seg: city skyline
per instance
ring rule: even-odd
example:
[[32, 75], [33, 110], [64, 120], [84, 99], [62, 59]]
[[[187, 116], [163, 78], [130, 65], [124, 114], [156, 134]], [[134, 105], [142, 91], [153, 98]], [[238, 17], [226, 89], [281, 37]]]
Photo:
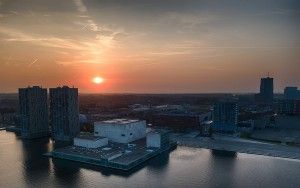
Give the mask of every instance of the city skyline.
[[300, 86], [300, 0], [47, 0], [0, 0], [0, 187], [28, 187], [59, 188], [126, 187], [130, 188], [209, 187], [231, 188], [250, 187], [300, 187]]
[[257, 93], [259, 89], [259, 80], [270, 72], [270, 76], [274, 78], [274, 93], [282, 93], [286, 86], [300, 86], [299, 63], [299, 11], [300, 3], [292, 0], [284, 1], [254, 1], [248, 2], [235, 0], [222, 2], [204, 0], [183, 2], [179, 1], [85, 1], [81, 0], [44, 2], [35, 0], [21, 1], [0, 0], [0, 55], [1, 93], [15, 93], [18, 88], [30, 85], [41, 85], [47, 88], [55, 87], [59, 85], [77, 86], [82, 93], [246, 93]]

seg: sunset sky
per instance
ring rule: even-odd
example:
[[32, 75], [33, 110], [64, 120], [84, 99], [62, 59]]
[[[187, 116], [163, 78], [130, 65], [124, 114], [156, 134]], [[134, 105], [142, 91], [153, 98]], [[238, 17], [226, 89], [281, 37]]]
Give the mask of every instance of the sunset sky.
[[[275, 78], [275, 92], [281, 92], [285, 86], [300, 86], [300, 0], [280, 0], [219, 0], [131, 0], [0, 0], [0, 92], [17, 92], [17, 88], [32, 85], [41, 85], [45, 87], [53, 87], [61, 85], [77, 86], [82, 93], [120, 93], [124, 92], [141, 93], [201, 93], [224, 92], [258, 92], [260, 77], [265, 76], [269, 73]], [[93, 81], [97, 76], [101, 78], [97, 84]]]

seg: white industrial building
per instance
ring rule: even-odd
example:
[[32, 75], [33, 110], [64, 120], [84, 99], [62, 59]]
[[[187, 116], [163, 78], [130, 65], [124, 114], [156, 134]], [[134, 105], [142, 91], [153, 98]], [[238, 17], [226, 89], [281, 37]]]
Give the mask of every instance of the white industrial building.
[[97, 148], [102, 147], [106, 145], [108, 145], [108, 138], [102, 137], [98, 137], [91, 134], [82, 134], [74, 138], [74, 146], [78, 146], [88, 148]]
[[97, 122], [94, 123], [94, 136], [107, 137], [109, 141], [120, 143], [127, 143], [146, 137], [146, 121], [142, 120], [124, 119], [112, 119], [114, 120], [109, 120], [105, 121]]

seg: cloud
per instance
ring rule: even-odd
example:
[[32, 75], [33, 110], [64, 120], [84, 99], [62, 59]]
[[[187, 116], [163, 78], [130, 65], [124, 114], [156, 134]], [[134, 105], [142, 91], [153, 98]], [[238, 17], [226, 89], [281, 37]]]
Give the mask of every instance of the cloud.
[[[79, 30], [73, 29], [63, 35], [58, 35], [63, 31], [58, 30], [58, 32], [45, 32], [37, 33], [40, 31], [35, 32], [31, 32], [32, 27], [21, 26], [10, 24], [0, 24], [0, 41], [9, 43], [20, 42], [31, 45], [40, 46], [47, 48], [53, 53], [57, 54], [55, 61], [58, 62], [64, 62], [65, 64], [94, 63], [103, 62], [102, 57], [104, 52], [117, 46], [118, 41], [115, 40], [115, 36], [119, 38], [123, 31], [119, 29], [112, 29], [106, 26], [99, 26], [88, 13], [88, 9], [81, 0], [73, 0], [77, 11], [75, 14], [76, 21], [72, 22], [76, 25], [80, 25], [83, 29]], [[49, 12], [44, 12], [40, 15], [45, 15], [39, 27], [43, 27], [43, 24], [48, 24], [49, 21], [56, 18], [57, 13]], [[71, 26], [66, 23], [60, 27], [63, 28], [67, 28]], [[68, 18], [75, 15], [69, 13], [64, 16]], [[56, 23], [57, 27], [64, 22]], [[34, 65], [35, 61], [28, 66]], [[12, 12], [17, 15], [19, 12]], [[69, 54], [76, 54], [71, 56], [71, 59]], [[61, 53], [63, 49], [65, 53]], [[84, 33], [86, 29], [88, 32]], [[50, 14], [52, 18], [49, 18]]]
[[8, 37], [3, 38], [2, 41], [11, 42], [26, 42], [33, 43], [33, 44], [41, 46], [59, 48], [72, 49], [76, 50], [81, 49], [80, 45], [73, 41], [69, 39], [65, 39], [56, 37], [40, 36], [36, 36], [24, 33], [20, 31], [13, 29], [5, 27], [0, 27], [0, 33], [1, 33], [7, 36]]
[[[58, 59], [57, 61], [66, 61], [64, 57], [67, 57], [69, 63], [65, 63], [67, 64], [90, 63], [96, 63], [103, 62], [101, 57], [104, 51], [108, 50], [110, 48], [114, 47], [114, 43], [113, 36], [97, 36], [94, 40], [94, 38], [88, 40], [86, 39], [82, 40], [78, 40], [66, 38], [60, 38], [58, 37], [33, 35], [9, 28], [0, 26], [0, 33], [5, 35], [7, 37], [2, 38], [2, 42], [22, 42], [33, 45], [40, 46], [48, 48], [52, 48], [54, 53], [60, 54], [60, 60]], [[61, 53], [62, 49], [72, 52], [73, 55], [70, 57], [69, 53]], [[30, 65], [31, 67], [35, 62]]]
[[83, 29], [88, 28], [92, 31], [99, 31], [99, 27], [98, 26], [94, 21], [93, 18], [92, 20], [88, 14], [87, 8], [82, 1], [83, 0], [74, 0], [75, 6], [76, 4], [77, 9], [80, 14], [79, 13], [78, 17], [84, 18], [86, 19], [84, 24], [82, 25], [84, 25]]
[[82, 0], [74, 0], [74, 2], [77, 7], [78, 11], [83, 13], [87, 12], [87, 8], [86, 7], [83, 3]]
[[27, 66], [30, 67], [34, 65], [38, 60], [39, 59], [36, 59]]

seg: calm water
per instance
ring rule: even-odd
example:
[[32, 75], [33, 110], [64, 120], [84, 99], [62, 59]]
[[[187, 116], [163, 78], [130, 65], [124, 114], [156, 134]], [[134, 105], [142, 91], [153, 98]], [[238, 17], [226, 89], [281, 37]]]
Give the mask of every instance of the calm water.
[[124, 174], [113, 171], [63, 160], [54, 160], [41, 156], [44, 153], [51, 150], [53, 146], [48, 139], [44, 139], [25, 142], [16, 137], [14, 133], [8, 133], [4, 131], [0, 131], [0, 188], [5, 187], [9, 188], [18, 187], [36, 187], [40, 188], [55, 187], [140, 187], [229, 187], [300, 187], [300, 162], [276, 158], [243, 154], [239, 154], [235, 157], [225, 157], [212, 155], [210, 150], [181, 147], [169, 154], [165, 154], [149, 161], [144, 168], [138, 169], [128, 174]]

